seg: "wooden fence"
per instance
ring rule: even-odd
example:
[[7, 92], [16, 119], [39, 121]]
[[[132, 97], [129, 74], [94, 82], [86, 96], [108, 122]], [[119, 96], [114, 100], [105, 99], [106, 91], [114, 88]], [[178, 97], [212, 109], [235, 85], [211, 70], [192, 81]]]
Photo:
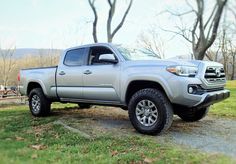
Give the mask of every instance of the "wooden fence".
[[0, 98], [9, 97], [14, 96], [18, 96], [19, 94], [19, 92], [14, 90], [0, 90]]
[[10, 101], [14, 102], [15, 101], [21, 103], [26, 103], [26, 102], [28, 98], [25, 96], [21, 96], [18, 91], [10, 90], [4, 91], [6, 90], [1, 90], [0, 93], [0, 102], [12, 102]]

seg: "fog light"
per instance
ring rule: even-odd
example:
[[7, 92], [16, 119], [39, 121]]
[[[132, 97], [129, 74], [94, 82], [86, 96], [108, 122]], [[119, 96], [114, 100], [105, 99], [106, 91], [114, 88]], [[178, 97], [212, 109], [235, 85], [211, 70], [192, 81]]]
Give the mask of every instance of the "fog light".
[[194, 90], [193, 87], [189, 87], [188, 91], [191, 95], [192, 94]]

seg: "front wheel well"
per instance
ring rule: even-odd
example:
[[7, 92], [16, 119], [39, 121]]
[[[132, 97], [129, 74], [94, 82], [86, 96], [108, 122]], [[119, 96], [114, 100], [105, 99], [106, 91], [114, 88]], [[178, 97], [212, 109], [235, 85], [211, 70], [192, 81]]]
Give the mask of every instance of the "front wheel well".
[[41, 88], [42, 89], [41, 85], [39, 83], [35, 82], [31, 82], [28, 84], [27, 91], [27, 95], [29, 95], [32, 90], [36, 88]]
[[152, 88], [159, 89], [161, 91], [165, 94], [166, 94], [166, 93], [163, 87], [157, 82], [151, 81], [141, 80], [138, 80], [130, 82], [127, 88], [125, 100], [126, 104], [128, 104], [133, 94], [142, 89], [148, 88]]

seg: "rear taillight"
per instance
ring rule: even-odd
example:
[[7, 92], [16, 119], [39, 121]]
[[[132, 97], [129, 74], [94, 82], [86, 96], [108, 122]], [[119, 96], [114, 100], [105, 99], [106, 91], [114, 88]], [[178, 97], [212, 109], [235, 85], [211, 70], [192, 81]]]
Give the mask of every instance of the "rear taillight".
[[17, 76], [17, 80], [20, 81], [20, 71]]

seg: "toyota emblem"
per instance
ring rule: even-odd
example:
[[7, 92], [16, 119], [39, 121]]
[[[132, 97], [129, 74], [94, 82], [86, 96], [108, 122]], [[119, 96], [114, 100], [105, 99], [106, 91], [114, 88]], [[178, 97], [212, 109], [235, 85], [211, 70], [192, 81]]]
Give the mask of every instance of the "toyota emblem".
[[220, 68], [219, 68], [215, 70], [215, 73], [218, 78], [219, 76], [220, 78], [221, 74]]

